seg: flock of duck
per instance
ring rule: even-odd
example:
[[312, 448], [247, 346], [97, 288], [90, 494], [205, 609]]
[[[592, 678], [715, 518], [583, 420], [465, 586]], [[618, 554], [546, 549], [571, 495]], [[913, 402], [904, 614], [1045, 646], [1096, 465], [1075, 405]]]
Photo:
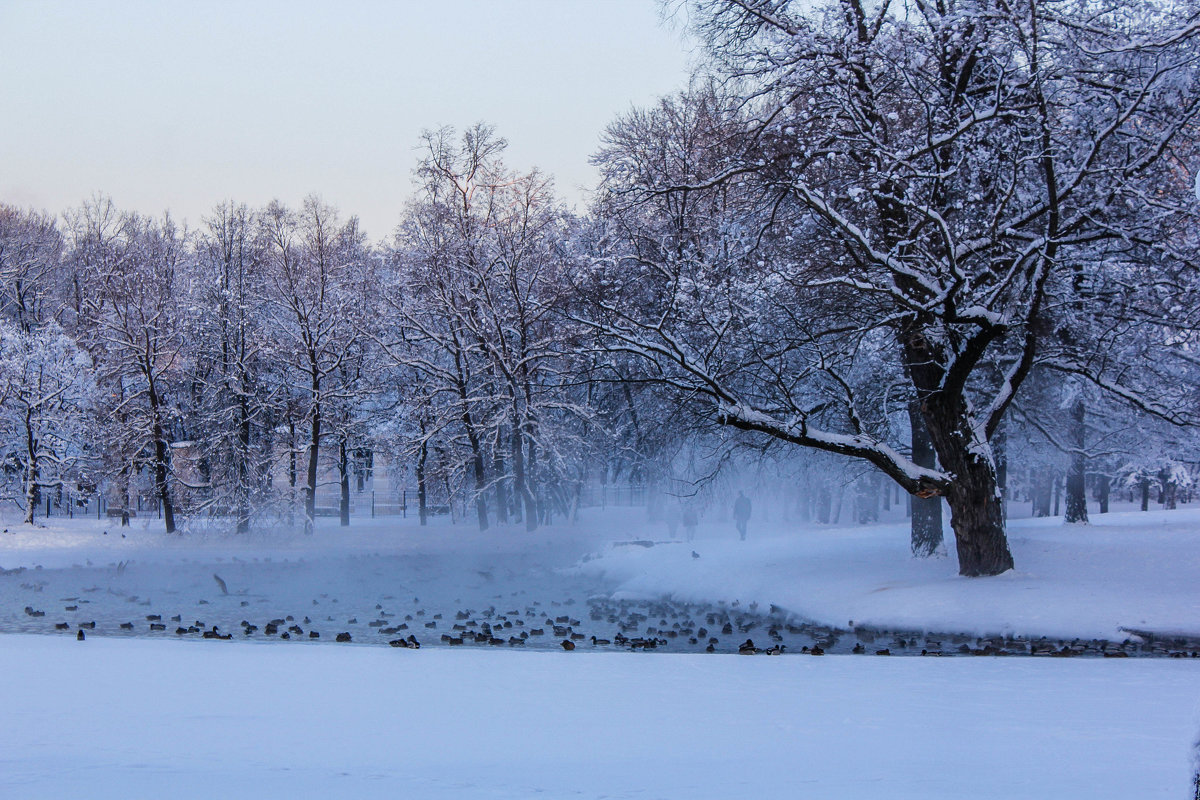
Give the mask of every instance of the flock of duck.
[[[846, 653], [855, 655], [990, 656], [1200, 657], [1200, 641], [1156, 636], [1147, 632], [1132, 632], [1122, 641], [945, 635], [920, 632], [889, 632], [860, 627], [835, 628], [800, 621], [775, 606], [763, 611], [755, 604], [702, 605], [668, 600], [624, 600], [596, 597], [586, 600], [586, 611], [575, 613], [575, 601], [530, 602], [508, 607], [465, 608], [429, 613], [414, 596], [410, 604], [387, 595], [368, 614], [349, 616], [285, 615], [256, 623], [244, 618], [233, 624], [225, 619], [228, 609], [218, 622], [207, 622], [192, 615], [149, 613], [139, 620], [127, 620], [102, 633], [116, 635], [166, 635], [219, 640], [248, 639], [288, 641], [332, 639], [340, 643], [387, 644], [396, 648], [417, 649], [424, 646], [473, 646], [527, 648], [728, 653], [759, 655]], [[97, 629], [95, 620], [80, 620], [80, 597], [66, 597], [61, 610], [74, 620], [52, 621], [55, 631], [73, 633], [81, 641]], [[47, 610], [26, 606], [24, 610], [30, 621], [47, 618]], [[312, 600], [314, 609], [335, 601], [324, 595]], [[238, 608], [250, 605], [243, 599]]]

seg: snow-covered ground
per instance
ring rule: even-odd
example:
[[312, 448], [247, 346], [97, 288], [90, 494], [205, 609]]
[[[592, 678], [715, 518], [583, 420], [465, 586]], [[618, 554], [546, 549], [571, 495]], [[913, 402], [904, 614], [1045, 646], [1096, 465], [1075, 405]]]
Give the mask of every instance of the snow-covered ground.
[[[520, 647], [444, 646], [457, 610], [494, 625], [513, 611], [505, 637], [566, 615], [577, 632], [603, 635], [614, 629], [603, 613], [588, 617], [589, 597], [605, 610], [670, 595], [682, 617], [714, 614], [754, 628], [720, 636], [723, 650], [752, 635], [764, 646], [770, 621], [806, 617], [829, 626], [868, 625], [901, 630], [1118, 638], [1128, 629], [1187, 634], [1200, 633], [1200, 510], [1097, 515], [1089, 527], [1064, 527], [1059, 520], [1018, 520], [1010, 533], [1018, 570], [996, 579], [959, 579], [953, 557], [914, 562], [903, 524], [839, 528], [752, 525], [748, 542], [719, 520], [701, 525], [695, 542], [673, 542], [641, 513], [609, 510], [570, 528], [476, 532], [441, 521], [426, 529], [394, 520], [363, 521], [346, 530], [325, 519], [314, 538], [278, 533], [235, 538], [195, 533], [167, 540], [149, 520], [122, 531], [107, 521], [76, 520], [0, 533], [0, 698], [0, 797], [752, 797], [1190, 797], [1194, 741], [1200, 731], [1200, 659], [889, 658], [870, 655], [707, 656], [674, 636], [652, 656], [584, 642], [565, 653], [549, 630]], [[287, 642], [236, 626], [286, 614], [322, 638]], [[207, 641], [175, 633], [170, 616], [236, 633], [236, 641]], [[405, 619], [421, 650], [391, 648], [372, 621], [396, 624]], [[170, 628], [151, 632], [146, 616], [158, 614]], [[97, 623], [82, 643], [74, 637], [84, 621]], [[354, 633], [351, 646], [330, 641], [342, 630]], [[750, 610], [784, 609], [755, 623]]]
[[737, 540], [731, 523], [724, 538], [714, 534], [687, 547], [619, 548], [583, 565], [580, 572], [613, 580], [629, 595], [671, 593], [675, 598], [771, 603], [827, 625], [842, 626], [862, 625], [894, 629], [1122, 640], [1129, 630], [1200, 636], [1200, 507], [1170, 511], [1128, 511], [1092, 516], [1091, 525], [1063, 525], [1061, 518], [1023, 519], [1011, 523], [1010, 542], [1017, 569], [992, 579], [959, 578], [955, 558], [912, 559], [909, 555], [908, 529], [904, 524], [854, 527], [767, 530], [746, 544]]
[[257, 646], [239, 643], [57, 638], [15, 635], [0, 638], [0, 796], [7, 798], [530, 798], [986, 798], [1187, 798], [1199, 681], [1194, 663], [1159, 659], [956, 659], [595, 654], [472, 650]]

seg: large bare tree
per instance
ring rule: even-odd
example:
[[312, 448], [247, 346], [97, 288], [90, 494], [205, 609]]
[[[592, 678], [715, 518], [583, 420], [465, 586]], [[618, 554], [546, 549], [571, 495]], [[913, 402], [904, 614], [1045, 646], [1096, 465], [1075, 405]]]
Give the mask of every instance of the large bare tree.
[[[1196, 18], [1167, 5], [1138, 13], [1065, 3], [917, 2], [900, 9], [854, 0], [819, 5], [781, 0], [712, 0], [693, 4], [694, 18], [720, 80], [724, 112], [705, 127], [708, 157], [685, 163], [669, 156], [689, 149], [678, 124], [629, 116], [615, 124], [601, 158], [613, 217], [611, 242], [582, 279], [595, 304], [591, 319], [610, 349], [636, 355], [650, 366], [647, 377], [691, 394], [721, 424], [782, 441], [866, 460], [917, 497], [944, 497], [951, 510], [961, 574], [995, 575], [1011, 567], [992, 441], [1007, 410], [1035, 363], [1070, 373], [1153, 414], [1182, 423], [1191, 419], [1179, 383], [1145, 385], [1104, 355], [1116, 329], [1136, 326], [1154, 351], [1176, 342], [1145, 279], [1154, 274], [1184, 281], [1188, 254], [1175, 251], [1171, 232], [1195, 223], [1195, 197], [1180, 168], [1197, 158]], [[890, 418], [910, 404], [928, 434], [938, 465], [919, 464]], [[644, 215], [665, 197], [696, 210], [671, 230], [668, 214]], [[908, 384], [901, 395], [880, 394], [901, 373]], [[1080, 312], [1106, 321], [1098, 327], [1075, 324]]]

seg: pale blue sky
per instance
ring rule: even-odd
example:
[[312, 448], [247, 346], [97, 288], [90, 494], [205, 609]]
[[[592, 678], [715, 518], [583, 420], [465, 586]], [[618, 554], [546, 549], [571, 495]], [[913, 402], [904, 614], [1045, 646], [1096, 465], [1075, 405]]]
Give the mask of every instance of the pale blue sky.
[[577, 203], [596, 177], [587, 161], [608, 121], [634, 104], [645, 104], [686, 84], [689, 47], [678, 29], [661, 23], [656, 0], [454, 0], [450, 2], [191, 2], [66, 3], [0, 0], [0, 201], [59, 212], [102, 190], [121, 206], [155, 214], [167, 208], [193, 223], [225, 197], [257, 205], [276, 197], [293, 204], [312, 191], [360, 218], [373, 239], [389, 235], [408, 193], [420, 129], [489, 121], [510, 141], [508, 161], [520, 169], [536, 165], [555, 175], [561, 195]]

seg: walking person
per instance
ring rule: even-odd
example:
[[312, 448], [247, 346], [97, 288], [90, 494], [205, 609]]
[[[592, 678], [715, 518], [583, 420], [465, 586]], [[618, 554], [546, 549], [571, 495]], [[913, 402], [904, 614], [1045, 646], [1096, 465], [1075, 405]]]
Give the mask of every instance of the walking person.
[[747, 536], [747, 524], [751, 514], [751, 501], [739, 490], [737, 499], [735, 501], [733, 509], [733, 514], [738, 532], [742, 541], [746, 540]]
[[673, 540], [677, 539], [679, 526], [681, 519], [681, 511], [679, 501], [669, 501], [666, 513], [666, 522], [669, 532], [670, 538]]
[[683, 510], [682, 523], [685, 530], [686, 541], [691, 542], [694, 540], [695, 531], [698, 523], [697, 513], [690, 504]]

